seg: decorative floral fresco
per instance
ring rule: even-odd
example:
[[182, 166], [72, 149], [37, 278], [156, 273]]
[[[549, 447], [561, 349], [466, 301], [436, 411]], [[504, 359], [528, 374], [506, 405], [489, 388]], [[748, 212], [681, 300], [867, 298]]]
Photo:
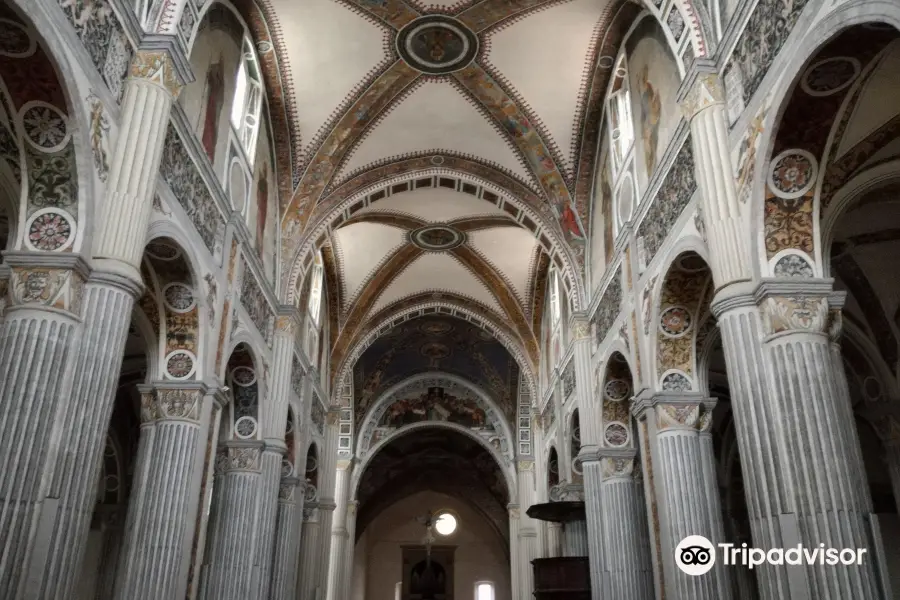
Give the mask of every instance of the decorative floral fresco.
[[650, 264], [690, 200], [697, 186], [694, 171], [694, 159], [690, 135], [684, 141], [681, 148], [654, 199], [650, 208], [640, 224], [637, 233], [639, 238], [643, 238], [645, 257], [645, 264]]
[[162, 175], [176, 198], [197, 230], [204, 244], [212, 255], [215, 250], [216, 241], [220, 230], [224, 230], [224, 220], [203, 178], [189, 155], [173, 125], [170, 124], [166, 135], [160, 169]]
[[[822, 168], [831, 173], [828, 190], [834, 190], [851, 176], [855, 167], [843, 163], [837, 170], [831, 167], [834, 156], [824, 156], [836, 120], [851, 88], [847, 82], [848, 70], [839, 66], [851, 60], [867, 66], [898, 34], [893, 29], [874, 29], [855, 27], [845, 31], [825, 45], [811, 62], [785, 107], [768, 166], [765, 202], [765, 245], [768, 259], [787, 249], [799, 250], [810, 256], [814, 256], [817, 243], [814, 222], [817, 179]], [[843, 137], [848, 117], [844, 116], [833, 133], [832, 155]], [[874, 152], [877, 145], [869, 144], [863, 152], [852, 153], [855, 166]], [[838, 65], [832, 76], [825, 77], [821, 69], [822, 64]], [[848, 73], [858, 73], [855, 68]]]
[[696, 325], [701, 313], [707, 308], [701, 305], [711, 281], [710, 271], [703, 260], [695, 253], [680, 255], [671, 266], [662, 287], [657, 332], [657, 373], [665, 381], [671, 380], [672, 370], [689, 377], [693, 374], [696, 352], [695, 338], [697, 329]]
[[268, 326], [272, 311], [267, 300], [260, 287], [254, 275], [245, 263], [241, 287], [240, 300], [252, 322], [260, 334], [265, 338], [268, 334]]
[[[673, 135], [674, 131], [682, 116], [676, 98], [680, 82], [678, 66], [661, 26], [655, 18], [649, 16], [642, 19], [626, 42], [625, 52], [628, 57], [628, 70], [635, 138], [635, 154], [637, 158], [640, 187], [645, 189]], [[674, 13], [680, 17], [678, 10], [673, 8]]]
[[621, 273], [621, 266], [619, 266], [611, 279], [604, 292], [598, 308], [593, 317], [592, 322], [595, 329], [595, 338], [598, 344], [604, 341], [620, 311], [622, 300]]
[[58, 0], [60, 6], [79, 37], [98, 71], [115, 97], [120, 98], [124, 89], [123, 83], [134, 53], [130, 42], [110, 2], [106, 0]]

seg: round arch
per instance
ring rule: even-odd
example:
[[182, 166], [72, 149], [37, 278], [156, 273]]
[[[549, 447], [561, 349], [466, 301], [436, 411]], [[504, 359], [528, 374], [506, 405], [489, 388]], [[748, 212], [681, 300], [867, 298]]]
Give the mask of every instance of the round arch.
[[[779, 127], [790, 102], [797, 80], [825, 44], [842, 32], [855, 26], [871, 23], [880, 23], [891, 26], [900, 31], [900, 5], [890, 0], [850, 0], [839, 5], [815, 25], [793, 48], [791, 53], [782, 53], [787, 58], [779, 65], [780, 54], [776, 59], [774, 68], [770, 72], [780, 71], [768, 94], [762, 97], [762, 102], [753, 104], [770, 106], [762, 126], [761, 138], [757, 155], [766, 158], [766, 164], [775, 147]], [[767, 178], [761, 167], [754, 176], [749, 205], [751, 217], [751, 253], [757, 258], [754, 262], [754, 273], [769, 274], [770, 270], [765, 243], [766, 196]], [[814, 204], [814, 237], [820, 237], [819, 208], [819, 190], [821, 186], [817, 183]], [[820, 238], [814, 249], [821, 259], [821, 243]], [[822, 263], [816, 261], [814, 269], [819, 270]]]
[[495, 461], [497, 467], [503, 475], [507, 488], [507, 495], [510, 504], [517, 504], [518, 498], [517, 476], [513, 467], [514, 463], [506, 459], [487, 441], [466, 427], [452, 423], [442, 422], [422, 422], [403, 427], [393, 435], [379, 441], [366, 456], [361, 458], [351, 477], [350, 494], [350, 501], [353, 502], [357, 500], [360, 482], [369, 465], [382, 449], [387, 446], [390, 442], [426, 429], [442, 429], [455, 432], [465, 436], [482, 446]]
[[[580, 310], [584, 303], [584, 286], [576, 260], [557, 223], [550, 218], [549, 213], [542, 210], [542, 200], [527, 187], [512, 194], [509, 184], [502, 186], [483, 177], [476, 176], [462, 169], [424, 167], [393, 177], [379, 180], [375, 183], [357, 189], [343, 190], [340, 198], [323, 200], [327, 208], [318, 209], [313, 222], [306, 228], [303, 238], [290, 258], [294, 261], [286, 266], [287, 276], [283, 291], [286, 303], [293, 304], [299, 288], [312, 262], [312, 257], [325, 243], [329, 234], [358, 211], [396, 192], [394, 188], [401, 185], [407, 186], [404, 191], [416, 190], [415, 181], [425, 178], [434, 177], [452, 181], [456, 191], [463, 194], [463, 183], [475, 186], [474, 195], [500, 208], [511, 207], [507, 211], [520, 225], [532, 231], [539, 243], [550, 255], [553, 262], [563, 271], [566, 290], [573, 298], [576, 310]], [[357, 176], [355, 180], [365, 178], [366, 172]], [[531, 198], [530, 203], [520, 198]], [[483, 168], [486, 172], [494, 170]]]
[[485, 315], [481, 315], [468, 308], [462, 303], [454, 301], [450, 298], [436, 298], [434, 294], [424, 293], [421, 301], [410, 305], [404, 304], [395, 308], [390, 306], [380, 313], [377, 319], [373, 320], [371, 329], [366, 335], [358, 339], [351, 345], [339, 364], [335, 365], [336, 380], [337, 384], [331, 387], [335, 394], [341, 390], [355, 363], [366, 349], [379, 338], [384, 335], [394, 326], [406, 321], [429, 315], [442, 315], [458, 318], [469, 322], [492, 334], [503, 345], [516, 361], [527, 382], [532, 398], [537, 394], [535, 374], [526, 353], [517, 340], [498, 325], [497, 321]]
[[[372, 434], [375, 428], [387, 409], [396, 401], [399, 394], [407, 389], [429, 380], [446, 381], [463, 388], [476, 396], [484, 405], [485, 411], [488, 415], [489, 422], [497, 428], [500, 435], [505, 438], [507, 451], [504, 459], [508, 462], [515, 458], [515, 439], [506, 416], [502, 410], [481, 387], [461, 377], [448, 373], [436, 371], [411, 376], [385, 390], [369, 408], [362, 421], [356, 446], [356, 456], [363, 459], [374, 449], [370, 446]], [[389, 440], [401, 434], [409, 425], [399, 428], [375, 445], [380, 448], [381, 441]], [[495, 419], [489, 419], [492, 413]]]

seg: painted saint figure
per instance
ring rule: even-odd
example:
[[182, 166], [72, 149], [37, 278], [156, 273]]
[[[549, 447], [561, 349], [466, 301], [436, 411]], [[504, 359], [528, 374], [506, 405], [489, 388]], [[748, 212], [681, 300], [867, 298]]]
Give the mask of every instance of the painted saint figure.
[[224, 69], [221, 56], [215, 63], [211, 64], [207, 73], [207, 83], [206, 108], [204, 116], [204, 125], [202, 135], [202, 144], [210, 160], [214, 161], [218, 132], [219, 121], [224, 103]]
[[647, 176], [651, 177], [656, 164], [656, 156], [659, 134], [659, 129], [661, 113], [661, 101], [659, 93], [649, 80], [649, 65], [645, 65], [640, 72], [638, 84], [642, 113], [642, 138], [644, 149], [644, 157]]

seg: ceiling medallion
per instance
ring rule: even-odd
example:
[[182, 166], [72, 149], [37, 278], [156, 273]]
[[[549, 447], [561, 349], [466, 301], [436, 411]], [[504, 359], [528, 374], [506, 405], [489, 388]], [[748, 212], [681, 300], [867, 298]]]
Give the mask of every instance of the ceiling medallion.
[[456, 229], [446, 225], [427, 225], [411, 232], [409, 235], [410, 242], [414, 245], [426, 251], [446, 251], [457, 247], [465, 243], [466, 237], [464, 233]]
[[478, 40], [474, 33], [459, 21], [451, 17], [443, 15], [426, 15], [409, 23], [399, 31], [396, 42], [398, 53], [408, 65], [426, 74], [439, 75], [454, 72], [468, 65], [474, 58], [478, 51]]

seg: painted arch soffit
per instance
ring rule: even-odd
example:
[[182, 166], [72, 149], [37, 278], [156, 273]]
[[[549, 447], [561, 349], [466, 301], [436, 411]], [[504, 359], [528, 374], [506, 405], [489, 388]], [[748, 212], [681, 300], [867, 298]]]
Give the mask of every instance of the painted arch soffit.
[[513, 459], [515, 447], [507, 414], [490, 396], [484, 389], [464, 378], [449, 373], [434, 371], [412, 376], [388, 389], [370, 406], [363, 420], [357, 445], [357, 456], [364, 457], [376, 447], [405, 432], [405, 428], [417, 423], [450, 423], [464, 427], [488, 443], [506, 459], [507, 463]]

